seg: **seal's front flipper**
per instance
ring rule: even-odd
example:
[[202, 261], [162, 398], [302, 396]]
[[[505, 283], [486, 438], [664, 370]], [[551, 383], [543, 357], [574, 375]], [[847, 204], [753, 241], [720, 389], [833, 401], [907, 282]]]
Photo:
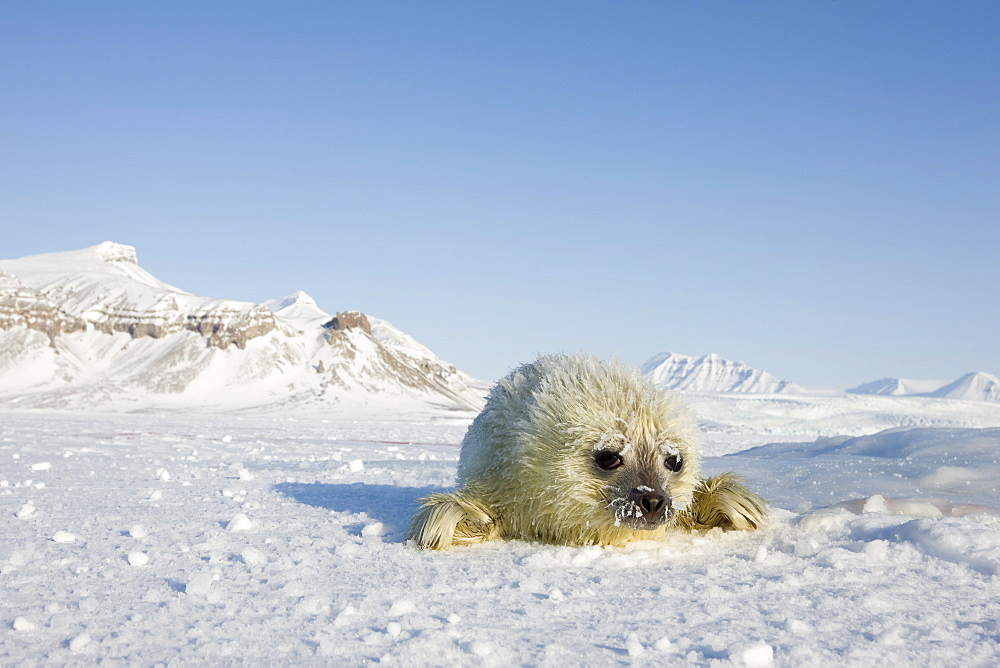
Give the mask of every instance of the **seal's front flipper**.
[[766, 502], [746, 487], [738, 475], [731, 473], [725, 473], [718, 476], [703, 480], [694, 491], [691, 504], [687, 511], [680, 519], [680, 524], [689, 529], [701, 529], [719, 527], [726, 529], [749, 530], [756, 530], [766, 522], [768, 514]]
[[436, 493], [421, 499], [422, 506], [412, 522], [408, 537], [416, 541], [418, 546], [426, 549], [443, 550], [455, 545], [464, 545], [489, 541], [498, 537], [497, 524], [485, 506], [458, 493]]

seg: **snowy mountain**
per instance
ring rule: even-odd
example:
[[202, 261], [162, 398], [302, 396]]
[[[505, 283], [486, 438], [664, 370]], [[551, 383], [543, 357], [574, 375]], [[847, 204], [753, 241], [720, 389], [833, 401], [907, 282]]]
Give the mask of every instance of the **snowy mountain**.
[[713, 353], [697, 357], [666, 352], [654, 356], [641, 366], [641, 373], [658, 386], [682, 391], [766, 394], [795, 392], [801, 389], [793, 383], [779, 379], [767, 372], [752, 368], [744, 362], [727, 360]]
[[949, 383], [944, 381], [886, 378], [869, 382], [846, 391], [853, 394], [861, 394], [903, 396], [918, 396], [980, 401], [1000, 402], [1000, 379], [986, 372], [971, 372]]
[[964, 375], [956, 380], [928, 394], [928, 396], [957, 399], [1000, 402], [1000, 379], [993, 375], [983, 372], [973, 372]]
[[196, 296], [162, 282], [138, 266], [135, 248], [107, 242], [81, 250], [0, 261], [0, 402], [33, 407], [123, 406], [134, 409], [164, 407], [246, 408], [265, 405], [322, 405], [334, 402], [427, 406], [477, 409], [486, 388], [386, 322], [357, 312], [327, 314], [304, 292], [263, 304]]
[[945, 381], [935, 380], [916, 380], [890, 377], [868, 382], [853, 388], [847, 389], [846, 392], [853, 394], [864, 394], [888, 396], [900, 396], [921, 395], [931, 392], [944, 385]]
[[324, 311], [320, 309], [313, 298], [304, 292], [298, 291], [284, 298], [266, 301], [263, 305], [284, 320], [304, 329], [316, 325], [324, 323], [330, 320], [330, 315]]

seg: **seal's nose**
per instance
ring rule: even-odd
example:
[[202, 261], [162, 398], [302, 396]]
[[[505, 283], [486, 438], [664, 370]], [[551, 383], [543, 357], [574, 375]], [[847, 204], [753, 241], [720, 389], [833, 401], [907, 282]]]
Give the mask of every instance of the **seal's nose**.
[[636, 500], [642, 512], [643, 518], [646, 522], [659, 522], [663, 516], [667, 504], [665, 497], [661, 494], [653, 492], [643, 492], [637, 495]]
[[664, 498], [662, 495], [654, 494], [644, 494], [640, 499], [640, 504], [646, 513], [650, 513], [659, 511], [664, 502]]

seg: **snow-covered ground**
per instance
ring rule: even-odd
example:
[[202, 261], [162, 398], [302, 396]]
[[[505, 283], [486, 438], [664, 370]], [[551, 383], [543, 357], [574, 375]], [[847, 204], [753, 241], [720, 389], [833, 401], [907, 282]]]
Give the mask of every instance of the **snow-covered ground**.
[[[687, 400], [701, 421], [702, 428], [709, 436], [707, 444], [710, 454], [724, 454], [753, 445], [782, 440], [811, 441], [820, 436], [869, 434], [892, 428], [911, 427], [977, 428], [1000, 426], [1000, 403], [988, 401], [971, 401], [915, 396], [884, 396], [851, 394], [838, 391], [811, 390], [798, 394], [748, 394], [686, 393]], [[717, 447], [727, 438], [733, 439], [734, 445], [721, 449]]]
[[769, 436], [720, 430], [705, 433], [706, 470], [740, 472], [775, 505], [772, 525], [757, 533], [680, 534], [667, 544], [636, 544], [626, 549], [573, 548], [499, 542], [440, 554], [418, 551], [402, 539], [418, 497], [453, 484], [460, 440], [471, 414], [447, 413], [360, 416], [133, 414], [88, 415], [21, 411], [0, 413], [0, 664], [63, 664], [107, 659], [116, 664], [253, 662], [289, 664], [490, 665], [997, 665], [1000, 661], [1000, 481], [1000, 428], [917, 427], [860, 438], [801, 438], [721, 456]]

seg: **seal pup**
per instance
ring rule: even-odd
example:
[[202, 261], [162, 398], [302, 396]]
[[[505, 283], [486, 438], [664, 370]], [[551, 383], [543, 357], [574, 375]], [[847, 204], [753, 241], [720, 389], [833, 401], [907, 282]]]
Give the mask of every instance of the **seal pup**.
[[701, 476], [694, 421], [678, 393], [657, 388], [635, 370], [585, 354], [544, 356], [511, 372], [492, 388], [483, 410], [474, 420], [463, 439], [458, 470], [458, 490], [424, 497], [408, 533], [419, 547], [436, 550], [494, 540], [516, 539], [573, 546], [594, 545], [620, 546], [632, 540], [663, 540], [670, 531], [714, 528], [752, 530], [761, 526], [767, 518], [767, 503], [744, 486], [738, 476], [729, 473], [706, 479]]

